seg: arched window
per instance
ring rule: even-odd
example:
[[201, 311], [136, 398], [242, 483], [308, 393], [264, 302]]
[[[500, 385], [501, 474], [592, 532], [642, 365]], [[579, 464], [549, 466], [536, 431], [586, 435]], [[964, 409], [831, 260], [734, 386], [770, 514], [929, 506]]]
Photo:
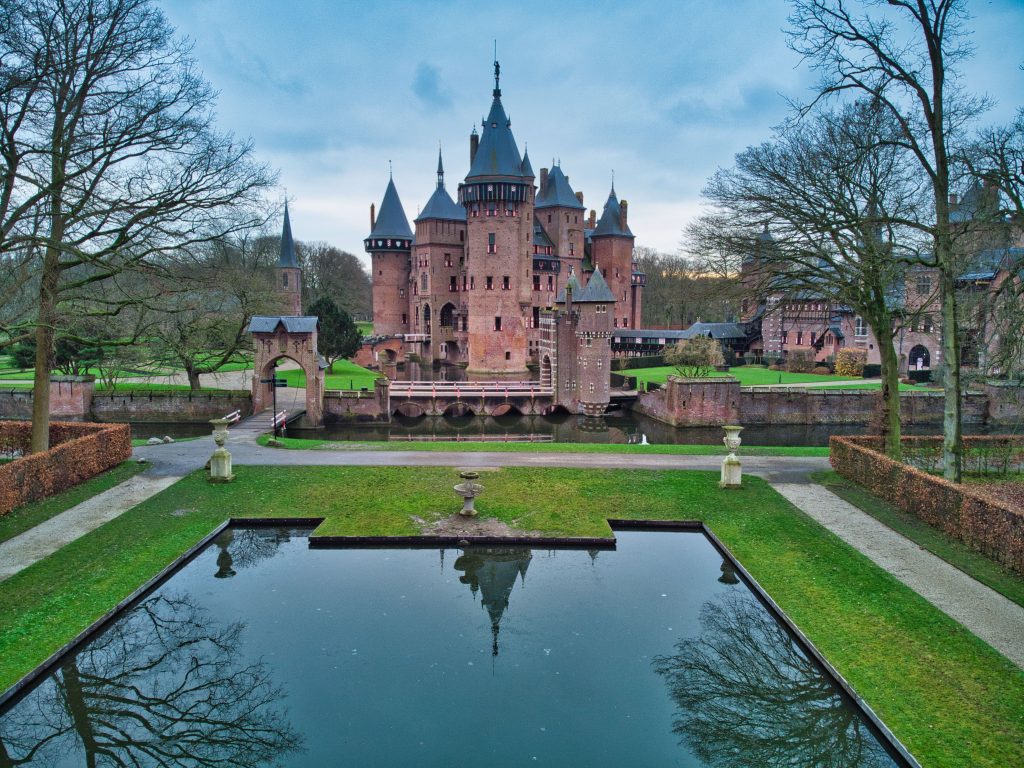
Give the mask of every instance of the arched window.
[[930, 368], [930, 355], [926, 347], [922, 345], [915, 345], [910, 351], [908, 361], [910, 370], [918, 370]]
[[451, 303], [446, 303], [441, 309], [439, 319], [441, 327], [446, 328], [452, 327], [454, 324], [454, 316], [455, 306]]

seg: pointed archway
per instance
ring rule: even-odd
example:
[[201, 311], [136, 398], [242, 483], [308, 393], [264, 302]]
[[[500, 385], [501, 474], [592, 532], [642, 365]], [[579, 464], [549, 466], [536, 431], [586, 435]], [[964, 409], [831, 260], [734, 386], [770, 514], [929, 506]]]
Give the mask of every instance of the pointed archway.
[[252, 318], [249, 329], [254, 338], [254, 373], [252, 385], [253, 409], [255, 414], [271, 406], [274, 386], [266, 380], [272, 379], [276, 362], [283, 358], [291, 359], [299, 365], [304, 372], [306, 383], [305, 391], [306, 423], [317, 428], [323, 425], [323, 403], [325, 362], [318, 352], [317, 345], [318, 317], [257, 316]]

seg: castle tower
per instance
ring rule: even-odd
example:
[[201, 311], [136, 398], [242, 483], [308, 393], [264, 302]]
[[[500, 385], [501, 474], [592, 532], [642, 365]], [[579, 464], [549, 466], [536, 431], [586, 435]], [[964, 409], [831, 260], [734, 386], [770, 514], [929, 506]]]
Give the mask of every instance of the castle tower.
[[445, 188], [443, 161], [439, 148], [437, 171], [437, 186], [415, 221], [415, 239], [412, 276], [416, 289], [413, 296], [413, 313], [421, 320], [429, 313], [432, 319], [428, 352], [430, 357], [454, 363], [465, 361], [467, 326], [463, 286], [466, 275], [464, 254], [466, 231], [466, 209], [454, 202]]
[[574, 330], [577, 343], [577, 380], [576, 393], [580, 409], [586, 416], [599, 416], [604, 414], [610, 401], [610, 372], [612, 324], [610, 318], [615, 309], [615, 296], [603, 277], [600, 263], [595, 263], [595, 269], [586, 286], [571, 298], [572, 306], [576, 313]]
[[613, 185], [602, 214], [591, 235], [591, 259], [593, 264], [600, 264], [608, 287], [612, 293], [615, 303], [612, 327], [638, 328], [641, 323], [641, 298], [643, 285], [633, 281], [633, 255], [634, 237], [627, 222], [628, 204], [625, 200], [619, 203]]
[[287, 201], [285, 206], [279, 258], [276, 269], [276, 280], [277, 290], [283, 305], [282, 310], [285, 314], [293, 316], [303, 316], [302, 308], [301, 281], [302, 272], [297, 260], [291, 229]]
[[577, 274], [582, 274], [582, 263], [584, 256], [584, 234], [586, 212], [581, 193], [574, 192], [560, 166], [553, 163], [550, 171], [546, 168], [541, 169], [535, 208], [537, 220], [553, 243], [561, 264], [560, 280], [555, 291], [560, 291], [564, 286], [571, 267]]
[[411, 251], [413, 235], [392, 178], [390, 178], [380, 207], [379, 216], [375, 216], [372, 204], [370, 214], [371, 232], [364, 242], [365, 249], [371, 256], [374, 332], [378, 335], [400, 335], [412, 332], [416, 326], [409, 317], [410, 300], [406, 292], [410, 290]]
[[467, 212], [465, 267], [468, 284], [465, 296], [468, 315], [468, 371], [480, 374], [520, 374], [526, 372], [528, 343], [526, 331], [532, 311], [532, 245], [534, 203], [533, 170], [520, 155], [501, 101], [500, 66], [495, 61], [495, 84], [491, 109], [483, 124], [478, 142], [471, 136], [471, 167], [464, 183], [459, 186], [459, 201]]

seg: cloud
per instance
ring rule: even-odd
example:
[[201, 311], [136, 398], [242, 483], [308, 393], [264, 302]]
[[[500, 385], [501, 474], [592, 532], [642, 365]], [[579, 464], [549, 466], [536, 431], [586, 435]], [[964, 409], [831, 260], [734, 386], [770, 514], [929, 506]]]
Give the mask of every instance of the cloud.
[[424, 106], [431, 110], [435, 110], [450, 107], [452, 103], [452, 98], [449, 90], [442, 84], [440, 71], [437, 67], [422, 61], [417, 67], [411, 88], [414, 94]]

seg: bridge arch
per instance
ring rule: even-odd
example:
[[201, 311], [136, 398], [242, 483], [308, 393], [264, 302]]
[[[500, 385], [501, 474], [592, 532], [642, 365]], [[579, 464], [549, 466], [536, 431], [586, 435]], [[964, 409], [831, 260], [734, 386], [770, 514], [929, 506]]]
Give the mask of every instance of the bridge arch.
[[472, 417], [476, 415], [472, 408], [464, 402], [456, 401], [446, 406], [441, 414], [445, 417], [450, 418]]
[[422, 417], [426, 415], [424, 408], [417, 403], [411, 402], [400, 402], [394, 410], [393, 415], [414, 419]]
[[495, 417], [510, 416], [520, 416], [524, 415], [523, 411], [515, 405], [510, 403], [499, 403], [491, 412], [491, 416]]

